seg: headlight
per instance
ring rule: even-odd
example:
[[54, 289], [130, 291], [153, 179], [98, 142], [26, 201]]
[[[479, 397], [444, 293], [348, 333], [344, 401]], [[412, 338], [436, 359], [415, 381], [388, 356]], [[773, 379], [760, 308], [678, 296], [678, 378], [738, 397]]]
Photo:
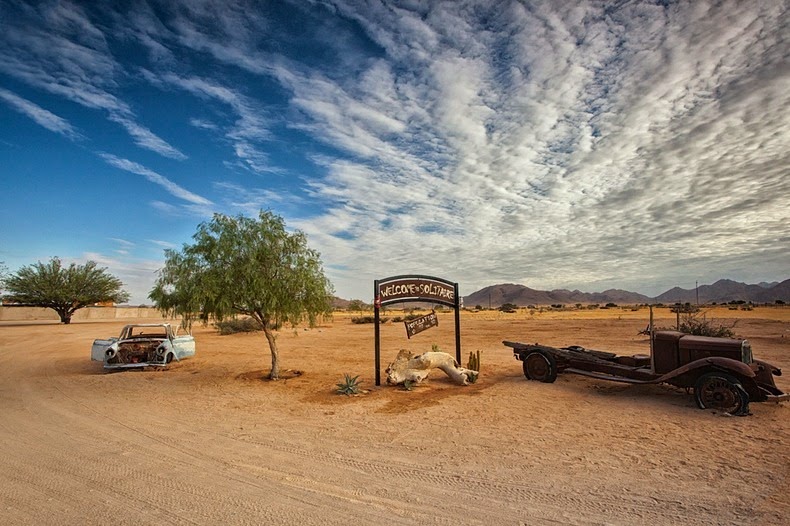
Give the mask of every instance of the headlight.
[[747, 340], [743, 340], [742, 345], [742, 359], [743, 363], [749, 364], [753, 362], [752, 352], [750, 344]]

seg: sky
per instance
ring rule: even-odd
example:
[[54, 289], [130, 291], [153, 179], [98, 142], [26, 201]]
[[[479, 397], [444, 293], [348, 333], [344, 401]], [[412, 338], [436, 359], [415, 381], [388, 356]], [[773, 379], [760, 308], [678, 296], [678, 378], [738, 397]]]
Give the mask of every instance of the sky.
[[462, 296], [499, 282], [594, 292], [618, 288], [655, 296], [675, 286], [689, 288], [727, 278], [754, 284], [790, 278], [790, 9], [788, 1], [358, 1], [131, 0], [122, 2], [30, 1], [0, 0], [0, 260], [9, 271], [56, 256], [67, 262], [95, 261], [122, 280], [133, 304], [145, 304], [168, 248], [179, 250], [214, 213], [255, 217], [261, 209], [283, 216], [289, 228], [304, 231], [340, 297], [372, 301], [374, 280], [400, 274], [424, 274], [458, 282]]

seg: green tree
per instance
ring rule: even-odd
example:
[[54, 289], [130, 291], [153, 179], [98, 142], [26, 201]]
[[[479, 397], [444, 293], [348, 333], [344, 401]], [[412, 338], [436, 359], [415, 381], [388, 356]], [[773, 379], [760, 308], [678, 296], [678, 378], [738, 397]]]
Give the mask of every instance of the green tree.
[[354, 299], [349, 302], [347, 309], [349, 311], [356, 312], [360, 312], [366, 310], [370, 310], [370, 306], [362, 301], [357, 299]]
[[2, 304], [3, 294], [4, 289], [5, 285], [5, 280], [9, 273], [8, 269], [4, 262], [0, 261], [0, 304]]
[[122, 289], [123, 283], [117, 278], [107, 273], [107, 268], [99, 268], [97, 262], [89, 261], [84, 265], [70, 264], [66, 268], [58, 257], [54, 257], [47, 263], [38, 262], [21, 268], [3, 279], [3, 285], [7, 292], [4, 299], [25, 304], [49, 308], [57, 312], [62, 323], [69, 324], [75, 311], [87, 306], [103, 302], [121, 303], [129, 300], [129, 294]]
[[295, 325], [307, 320], [312, 327], [320, 314], [330, 316], [334, 289], [324, 274], [319, 254], [308, 247], [305, 234], [300, 231], [289, 233], [282, 218], [271, 212], [260, 211], [258, 220], [242, 216], [234, 217], [216, 214], [210, 222], [201, 223], [193, 237], [194, 243], [184, 245], [181, 251], [165, 250], [166, 262], [149, 296], [164, 313], [182, 316], [182, 323], [188, 326], [197, 318], [206, 324], [211, 317], [218, 321], [240, 314], [250, 316], [259, 325], [267, 340], [271, 354], [271, 379], [278, 380], [280, 368], [275, 332], [284, 323]]

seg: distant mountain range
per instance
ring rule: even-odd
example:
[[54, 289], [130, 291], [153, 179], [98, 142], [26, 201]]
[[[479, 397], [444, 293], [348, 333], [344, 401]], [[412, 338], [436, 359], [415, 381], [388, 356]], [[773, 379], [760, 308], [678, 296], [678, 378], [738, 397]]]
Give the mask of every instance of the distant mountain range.
[[535, 290], [519, 284], [503, 284], [488, 286], [463, 298], [466, 308], [478, 305], [485, 307], [498, 307], [506, 303], [522, 306], [532, 305], [610, 303], [624, 304], [661, 303], [669, 304], [678, 302], [685, 303], [726, 303], [732, 301], [743, 301], [757, 303], [775, 303], [777, 299], [790, 304], [790, 279], [781, 282], [753, 284], [748, 284], [722, 279], [711, 285], [703, 285], [695, 289], [673, 288], [653, 298], [641, 294], [618, 289], [610, 289], [602, 292], [590, 293], [560, 289], [548, 291]]

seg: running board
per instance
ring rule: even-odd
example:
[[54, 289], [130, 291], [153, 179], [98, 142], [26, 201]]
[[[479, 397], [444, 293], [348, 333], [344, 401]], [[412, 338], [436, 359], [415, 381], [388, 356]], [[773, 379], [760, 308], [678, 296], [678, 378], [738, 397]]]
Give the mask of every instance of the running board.
[[603, 373], [592, 372], [574, 368], [566, 368], [561, 371], [604, 380], [633, 384], [645, 384], [656, 383], [655, 381], [641, 380], [610, 375]]

